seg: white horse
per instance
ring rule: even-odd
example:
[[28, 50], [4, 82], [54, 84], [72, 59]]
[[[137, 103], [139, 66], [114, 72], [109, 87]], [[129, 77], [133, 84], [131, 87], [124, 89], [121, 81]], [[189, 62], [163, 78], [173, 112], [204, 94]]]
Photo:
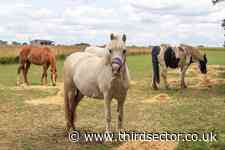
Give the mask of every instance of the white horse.
[[75, 129], [74, 121], [76, 118], [76, 109], [83, 96], [86, 96], [100, 99], [104, 99], [105, 103], [106, 130], [107, 131], [111, 131], [111, 102], [114, 97], [118, 103], [117, 107], [118, 115], [118, 121], [117, 128], [122, 130], [123, 116], [123, 110], [128, 88], [128, 79], [126, 69], [125, 69], [127, 49], [126, 48], [126, 36], [124, 35], [120, 38], [111, 33], [110, 39], [111, 39], [110, 43], [106, 47], [106, 49], [109, 53], [109, 55], [105, 55], [102, 57], [100, 57], [95, 54], [84, 52], [80, 52], [74, 53], [68, 56], [64, 64], [64, 88], [65, 112], [67, 124], [67, 132], [71, 129]]
[[110, 54], [108, 50], [106, 49], [108, 48], [104, 48], [93, 46], [88, 46], [90, 47], [85, 47], [87, 48], [83, 51], [90, 53], [95, 54], [100, 57], [103, 57]]
[[[103, 48], [94, 46], [90, 46], [88, 47], [83, 51], [90, 53], [95, 54], [100, 57], [104, 57], [110, 55], [109, 50], [108, 52], [107, 48]], [[130, 74], [129, 72], [127, 63], [125, 61], [125, 68], [123, 68], [127, 70], [126, 71], [127, 75], [124, 77], [122, 78], [126, 78], [127, 76], [128, 84], [129, 84], [131, 79]]]

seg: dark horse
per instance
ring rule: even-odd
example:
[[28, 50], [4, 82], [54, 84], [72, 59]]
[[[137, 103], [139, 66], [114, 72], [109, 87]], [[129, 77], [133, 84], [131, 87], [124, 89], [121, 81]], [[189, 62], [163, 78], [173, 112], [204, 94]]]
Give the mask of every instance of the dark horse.
[[181, 44], [177, 47], [172, 47], [169, 45], [161, 44], [163, 45], [153, 47], [151, 52], [152, 56], [152, 62], [153, 72], [152, 85], [153, 89], [158, 89], [157, 84], [159, 84], [160, 83], [159, 66], [161, 67], [161, 75], [164, 80], [165, 87], [168, 88], [167, 77], [167, 68], [173, 68], [171, 69], [180, 68], [181, 72], [181, 88], [185, 88], [187, 87], [184, 80], [185, 76], [185, 74], [190, 65], [195, 62], [198, 62], [201, 73], [206, 74], [207, 72], [207, 60], [206, 55], [201, 54], [199, 50], [191, 46], [187, 45]]
[[[43, 66], [43, 71], [41, 80], [42, 84], [48, 84], [47, 83], [47, 71], [50, 65], [51, 67], [51, 78], [53, 86], [57, 85], [56, 84], [57, 73], [56, 66], [56, 61], [55, 54], [47, 47], [36, 47], [29, 45], [23, 47], [19, 54], [19, 60], [18, 75], [20, 75], [22, 69], [23, 77], [23, 78], [26, 84], [29, 85], [29, 83], [27, 79], [27, 74], [30, 67], [30, 64], [41, 65]], [[19, 76], [17, 83], [18, 86], [20, 83], [20, 78]], [[44, 77], [45, 79], [45, 83], [43, 81]]]

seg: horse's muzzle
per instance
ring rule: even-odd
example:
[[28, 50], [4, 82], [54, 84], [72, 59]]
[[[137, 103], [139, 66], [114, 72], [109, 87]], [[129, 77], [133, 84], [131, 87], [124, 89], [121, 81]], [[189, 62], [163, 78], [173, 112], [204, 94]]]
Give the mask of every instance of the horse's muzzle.
[[112, 59], [112, 71], [113, 75], [116, 75], [120, 73], [122, 65], [123, 65], [123, 62], [121, 58], [117, 57], [116, 57]]

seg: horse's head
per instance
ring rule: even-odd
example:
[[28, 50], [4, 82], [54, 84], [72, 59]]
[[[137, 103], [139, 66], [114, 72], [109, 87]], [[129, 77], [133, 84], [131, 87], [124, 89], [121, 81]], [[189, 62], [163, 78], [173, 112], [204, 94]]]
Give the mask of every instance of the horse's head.
[[208, 63], [207, 58], [205, 54], [203, 56], [203, 60], [199, 60], [199, 68], [201, 72], [201, 73], [206, 74], [207, 72], [207, 61]]
[[119, 75], [122, 69], [121, 69], [125, 63], [126, 59], [127, 52], [126, 43], [126, 36], [127, 35], [123, 34], [122, 38], [113, 34], [111, 34], [110, 37], [111, 41], [110, 42], [107, 46], [106, 49], [107, 49], [109, 53], [108, 58], [109, 63], [111, 64], [112, 68], [113, 75]]

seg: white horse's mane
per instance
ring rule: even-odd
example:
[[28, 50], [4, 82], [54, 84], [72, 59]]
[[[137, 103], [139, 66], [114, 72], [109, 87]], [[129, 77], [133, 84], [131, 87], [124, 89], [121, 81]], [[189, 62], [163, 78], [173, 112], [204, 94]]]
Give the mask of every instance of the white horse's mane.
[[119, 35], [114, 35], [113, 41], [112, 39], [106, 46], [107, 49], [124, 49], [125, 47], [125, 43], [123, 41], [121, 36]]

